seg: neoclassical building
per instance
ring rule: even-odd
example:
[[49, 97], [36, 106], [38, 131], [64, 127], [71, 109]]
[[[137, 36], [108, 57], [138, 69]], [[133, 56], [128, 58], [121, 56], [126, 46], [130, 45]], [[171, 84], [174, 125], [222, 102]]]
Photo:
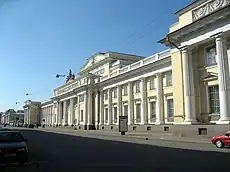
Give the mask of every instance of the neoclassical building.
[[139, 56], [114, 52], [100, 53], [93, 55], [81, 69], [77, 77], [73, 76], [70, 72], [67, 83], [54, 90], [54, 96], [48, 100], [41, 103], [42, 112], [41, 117], [43, 122], [48, 125], [65, 126], [77, 126], [82, 129], [95, 129], [116, 128], [118, 124], [119, 116], [128, 116], [128, 125], [133, 128], [177, 124], [230, 124], [230, 92], [230, 71], [229, 67], [230, 51], [230, 0], [198, 0], [175, 13], [178, 17], [178, 22], [170, 26], [168, 34], [160, 42], [170, 48], [146, 58]]

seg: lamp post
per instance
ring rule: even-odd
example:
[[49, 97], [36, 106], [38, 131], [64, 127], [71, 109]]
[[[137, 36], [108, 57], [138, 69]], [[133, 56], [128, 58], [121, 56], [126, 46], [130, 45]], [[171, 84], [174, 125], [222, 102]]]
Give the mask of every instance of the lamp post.
[[67, 75], [57, 74], [56, 77], [57, 78], [61, 77], [65, 77]]

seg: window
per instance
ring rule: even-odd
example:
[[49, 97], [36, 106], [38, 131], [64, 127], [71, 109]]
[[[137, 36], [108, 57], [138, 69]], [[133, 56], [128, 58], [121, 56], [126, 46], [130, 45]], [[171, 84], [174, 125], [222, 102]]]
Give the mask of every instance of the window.
[[84, 94], [80, 95], [79, 96], [79, 102], [84, 102]]
[[216, 63], [216, 50], [215, 46], [211, 46], [211, 47], [206, 48], [206, 64], [210, 66], [211, 65], [217, 64]]
[[124, 105], [123, 109], [124, 107], [124, 116], [128, 116], [128, 105]]
[[108, 90], [104, 91], [104, 96], [105, 100], [108, 100]]
[[172, 86], [172, 72], [170, 71], [171, 72], [167, 72], [166, 75], [166, 86]]
[[153, 76], [150, 80], [150, 85], [149, 89], [152, 90], [153, 90], [155, 86], [154, 83], [154, 79]]
[[117, 123], [117, 107], [114, 107], [113, 111], [114, 119], [114, 123]]
[[137, 123], [141, 122], [141, 104], [136, 104], [136, 121]]
[[168, 117], [168, 122], [172, 122], [175, 120], [173, 119], [174, 113], [174, 106], [173, 99], [168, 99], [167, 102], [167, 112], [168, 116], [167, 119]]
[[136, 81], [135, 84], [136, 91], [135, 89], [136, 93], [138, 93], [140, 92], [140, 81]]
[[127, 96], [128, 94], [127, 88], [127, 84], [122, 86], [123, 88], [123, 96]]
[[83, 110], [81, 110], [81, 115], [80, 113], [81, 117], [80, 121], [83, 121], [83, 117], [84, 113], [83, 115]]
[[215, 113], [219, 114], [220, 113], [220, 109], [219, 94], [219, 86], [217, 85], [213, 86], [208, 87], [209, 99], [210, 114], [211, 113]]
[[108, 121], [108, 108], [105, 108], [105, 123], [109, 122]]
[[117, 88], [113, 88], [113, 97], [116, 98], [117, 98]]
[[155, 102], [150, 102], [150, 120], [151, 122], [155, 122], [156, 118], [156, 102], [154, 101]]

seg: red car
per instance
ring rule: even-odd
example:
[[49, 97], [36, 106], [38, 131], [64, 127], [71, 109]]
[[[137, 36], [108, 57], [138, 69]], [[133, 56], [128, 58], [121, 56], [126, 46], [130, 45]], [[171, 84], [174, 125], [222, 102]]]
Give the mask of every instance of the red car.
[[217, 148], [221, 148], [225, 146], [230, 146], [230, 132], [227, 132], [227, 133], [223, 135], [215, 136], [211, 139], [212, 143], [212, 144], [216, 145]]

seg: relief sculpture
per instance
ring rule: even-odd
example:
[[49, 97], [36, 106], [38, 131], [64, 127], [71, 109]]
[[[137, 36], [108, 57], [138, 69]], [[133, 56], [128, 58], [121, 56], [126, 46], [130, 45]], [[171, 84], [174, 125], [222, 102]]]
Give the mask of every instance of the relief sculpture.
[[193, 12], [193, 20], [197, 20], [213, 12], [230, 4], [230, 0], [214, 0], [210, 2], [193, 11], [192, 14]]

